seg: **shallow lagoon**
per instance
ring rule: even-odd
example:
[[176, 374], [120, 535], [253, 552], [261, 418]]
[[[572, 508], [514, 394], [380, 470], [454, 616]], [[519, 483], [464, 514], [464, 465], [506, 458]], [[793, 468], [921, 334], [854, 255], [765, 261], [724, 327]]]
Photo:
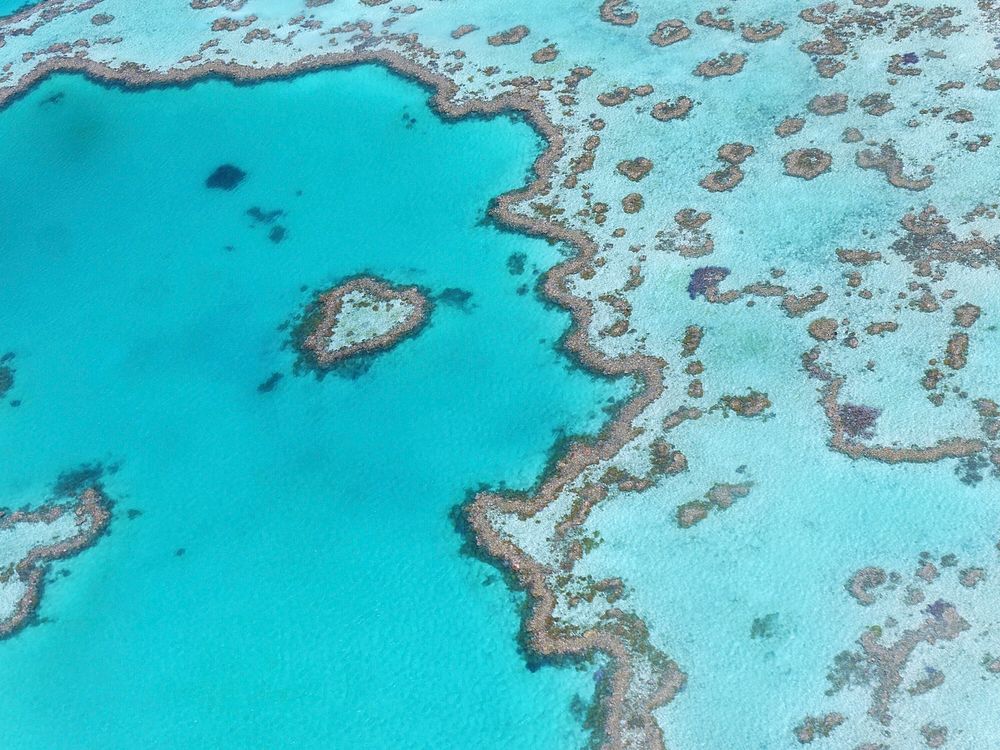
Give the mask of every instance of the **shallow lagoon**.
[[[533, 268], [546, 268], [560, 257], [550, 245], [498, 230], [482, 220], [489, 198], [522, 183], [541, 144], [527, 126], [505, 119], [444, 124], [426, 108], [426, 91], [372, 66], [245, 88], [220, 82], [140, 93], [104, 89], [79, 77], [53, 78], [0, 114], [0, 229], [0, 350], [15, 352], [17, 383], [0, 409], [0, 497], [6, 506], [41, 501], [59, 473], [94, 460], [121, 467], [105, 481], [118, 506], [110, 537], [57, 569], [39, 611], [44, 623], [3, 644], [5, 748], [367, 747], [569, 747], [585, 740], [570, 700], [593, 695], [591, 673], [550, 669], [531, 674], [517, 651], [518, 610], [494, 569], [464, 556], [448, 512], [481, 482], [526, 488], [535, 480], [559, 431], [596, 431], [606, 418], [603, 408], [628, 391], [572, 368], [553, 346], [570, 320], [535, 297]], [[473, 293], [465, 309], [439, 302], [425, 331], [376, 359], [359, 378], [294, 376], [284, 323], [319, 289], [363, 270], [438, 293], [452, 287]], [[232, 192], [205, 189], [204, 178], [226, 161], [247, 170], [247, 179]], [[245, 213], [253, 207], [282, 211], [283, 241]], [[511, 275], [506, 262], [514, 252], [528, 255], [525, 274]], [[276, 371], [284, 375], [270, 393], [257, 390]]]

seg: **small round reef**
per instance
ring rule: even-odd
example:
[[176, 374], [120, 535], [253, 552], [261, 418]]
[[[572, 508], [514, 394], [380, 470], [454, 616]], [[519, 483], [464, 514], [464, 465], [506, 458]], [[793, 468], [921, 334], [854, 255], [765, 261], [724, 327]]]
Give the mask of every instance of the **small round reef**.
[[358, 276], [320, 293], [305, 314], [299, 326], [299, 334], [296, 338], [300, 351], [318, 368], [327, 369], [357, 355], [377, 353], [391, 348], [404, 338], [415, 333], [426, 323], [431, 305], [426, 295], [417, 286], [395, 286], [383, 279], [373, 276]]

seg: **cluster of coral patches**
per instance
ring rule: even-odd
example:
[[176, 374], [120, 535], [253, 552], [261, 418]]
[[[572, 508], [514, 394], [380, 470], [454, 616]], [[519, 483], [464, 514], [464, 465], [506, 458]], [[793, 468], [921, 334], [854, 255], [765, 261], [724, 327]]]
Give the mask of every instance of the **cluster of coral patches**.
[[[575, 573], [576, 563], [601, 543], [599, 534], [586, 534], [582, 527], [593, 508], [617, 493], [644, 491], [660, 478], [685, 471], [687, 458], [661, 437], [649, 442], [642, 475], [615, 462], [621, 450], [645, 431], [636, 423], [650, 404], [662, 393], [662, 362], [645, 356], [634, 362], [606, 362], [604, 371], [626, 367], [640, 372], [645, 381], [641, 394], [628, 403], [596, 440], [576, 442], [556, 462], [535, 493], [510, 495], [482, 492], [464, 509], [469, 531], [482, 553], [509, 571], [529, 596], [529, 613], [524, 622], [524, 638], [533, 652], [547, 658], [566, 656], [589, 658], [600, 653], [612, 660], [598, 688], [595, 723], [602, 746], [613, 748], [662, 748], [662, 733], [651, 712], [669, 702], [685, 684], [686, 677], [676, 664], [652, 644], [645, 623], [618, 603], [626, 595], [624, 583], [619, 578], [596, 579]], [[533, 545], [522, 531], [528, 524], [535, 528]], [[569, 346], [582, 346], [579, 328], [569, 341]], [[583, 358], [596, 357], [589, 347], [580, 350]]]
[[106, 529], [110, 519], [109, 503], [98, 486], [83, 488], [72, 501], [47, 505], [34, 510], [0, 511], [0, 638], [9, 637], [29, 623], [38, 606], [45, 573], [50, 562], [72, 556], [93, 544]]
[[[779, 163], [787, 177], [813, 181], [835, 170], [855, 170], [861, 181], [883, 177], [888, 186], [920, 192], [933, 186], [937, 167], [929, 158], [960, 159], [972, 169], [981, 168], [983, 156], [993, 139], [985, 120], [983, 92], [1000, 88], [1000, 59], [978, 52], [992, 49], [992, 36], [982, 19], [994, 16], [989, 3], [920, 7], [889, 1], [876, 3], [826, 4], [803, 10], [798, 19], [732, 18], [729, 9], [699, 13], [695, 19], [676, 18], [658, 21], [640, 19], [639, 10], [623, 2], [603, 3], [600, 17], [624, 27], [617, 34], [646, 33], [654, 45], [674, 50], [693, 43], [715, 44], [727, 34], [741, 50], [723, 53], [699, 64], [693, 74], [709, 78], [734, 74], [753, 64], [754, 43], [777, 38], [793, 28], [801, 48], [817, 65], [819, 93], [803, 99], [801, 109], [772, 124], [772, 131], [784, 144], [763, 142], [764, 133], [754, 133], [746, 154], [756, 151], [755, 170], [767, 160]], [[570, 217], [571, 206], [579, 207], [571, 218], [602, 226], [618, 216], [622, 221], [610, 224], [612, 240], [630, 234], [628, 214], [644, 215], [650, 199], [645, 191], [616, 195], [599, 195], [594, 183], [608, 183], [597, 178], [580, 184], [576, 170], [566, 187], [582, 188], [579, 198], [545, 201], [546, 209]], [[616, 81], [617, 87], [605, 90], [595, 98], [604, 107], [634, 106], [637, 118], [649, 114], [660, 122], [687, 118], [699, 102], [684, 94], [684, 83], [673, 76], [671, 80]], [[701, 187], [712, 192], [729, 192], [745, 178], [741, 153], [719, 154], [723, 167], [700, 177]], [[602, 139], [590, 136], [583, 155], [571, 157], [588, 171], [602, 166], [597, 151]], [[870, 69], [846, 64], [860, 57], [867, 60], [886, 59], [884, 81]], [[967, 57], [970, 49], [978, 50], [974, 61], [963, 65], [971, 75], [966, 81], [955, 78], [955, 60]], [[591, 126], [600, 131], [620, 118], [593, 119]], [[670, 176], [677, 180], [690, 179], [690, 172]], [[837, 74], [837, 84], [826, 80]], [[833, 84], [843, 90], [829, 92]], [[819, 39], [808, 39], [819, 30]]]
[[[987, 320], [992, 297], [970, 274], [993, 274], [1000, 268], [1000, 225], [995, 208], [980, 204], [961, 217], [961, 228], [930, 205], [903, 215], [894, 234], [879, 250], [841, 247], [834, 252], [843, 284], [795, 291], [785, 281], [784, 269], [771, 269], [770, 277], [730, 289], [731, 269], [719, 266], [700, 266], [691, 273], [687, 291], [692, 299], [701, 297], [711, 304], [774, 302], [790, 318], [800, 322], [811, 345], [801, 356], [804, 372], [820, 383], [821, 403], [831, 431], [830, 447], [853, 458], [868, 458], [890, 463], [961, 459], [956, 471], [964, 482], [978, 482], [988, 470], [1000, 474], [1000, 397], [988, 376], [989, 359], [977, 357], [977, 339], [988, 336]], [[975, 228], [975, 222], [985, 222], [995, 234]]]
[[[933, 185], [937, 164], [926, 161], [928, 156], [950, 158], [979, 152], [993, 141], [978, 119], [984, 101], [983, 92], [1000, 89], [1000, 81], [995, 74], [1000, 67], [1000, 59], [986, 55], [963, 67], [963, 77], [957, 77], [954, 59], [967, 55], [970, 49], [992, 50], [997, 12], [989, 0], [975, 6], [959, 4], [924, 6], [880, 1], [860, 3], [825, 3], [800, 11], [799, 18], [807, 24], [813, 37], [798, 46], [810, 58], [820, 79], [836, 79], [828, 84], [842, 90], [815, 95], [801, 111], [790, 115], [776, 126], [775, 133], [784, 138], [798, 134], [825, 139], [826, 145], [794, 149], [785, 156], [786, 173], [810, 179], [829, 170], [833, 160], [829, 152], [839, 147], [830, 136], [830, 124], [840, 125], [842, 143], [853, 144], [853, 166], [882, 173], [889, 186], [919, 192]], [[865, 67], [850, 64], [865, 59]], [[883, 70], [873, 74], [872, 63]]]
[[688, 502], [678, 507], [677, 512], [677, 524], [682, 528], [689, 528], [703, 520], [714, 510], [725, 510], [732, 506], [735, 501], [748, 495], [752, 487], [752, 483], [746, 482], [737, 484], [721, 483], [713, 485], [705, 494], [703, 499]]
[[352, 357], [384, 351], [394, 346], [404, 338], [417, 332], [427, 322], [430, 306], [427, 296], [414, 286], [394, 286], [381, 278], [360, 275], [319, 294], [306, 311], [294, 337], [300, 351], [316, 367], [323, 369], [332, 367]]
[[[923, 462], [949, 458], [965, 459], [959, 471], [967, 482], [979, 479], [988, 461], [1000, 466], [1000, 409], [982, 369], [967, 377], [971, 365], [976, 365], [975, 342], [983, 331], [983, 306], [991, 301], [981, 288], [968, 284], [968, 272], [987, 272], [1000, 266], [1000, 242], [968, 228], [960, 235], [952, 228], [952, 222], [930, 206], [903, 216], [898, 235], [886, 251], [838, 248], [837, 257], [846, 269], [836, 312], [811, 318], [807, 331], [816, 344], [802, 356], [807, 373], [822, 382], [822, 403], [831, 428], [831, 446], [855, 458], [863, 456], [889, 462]], [[920, 439], [903, 437], [901, 429], [885, 422], [905, 410], [905, 422], [920, 420]], [[982, 205], [965, 215], [964, 224], [996, 213]], [[884, 383], [890, 378], [895, 387], [879, 389], [892, 397], [874, 402], [874, 383]]]
[[[965, 28], [959, 9], [945, 5], [922, 7], [904, 6], [876, 0], [866, 0], [849, 6], [830, 2], [803, 9], [799, 14], [800, 18], [817, 28], [817, 37], [800, 45], [800, 50], [813, 60], [818, 74], [825, 78], [832, 78], [845, 70], [850, 62], [857, 59], [856, 53], [873, 37], [887, 36], [895, 42], [903, 42], [915, 34], [922, 32], [940, 40], [945, 40], [954, 34], [960, 34]], [[887, 73], [899, 76], [912, 76], [921, 74], [918, 56], [889, 52], [885, 62]]]
[[[531, 496], [479, 495], [467, 509], [471, 534], [485, 553], [508, 570], [531, 595], [526, 637], [535, 652], [552, 657], [602, 652], [612, 659], [600, 692], [603, 734], [608, 747], [658, 747], [663, 740], [650, 711], [668, 701], [684, 682], [680, 670], [655, 645], [658, 635], [627, 609], [628, 585], [615, 576], [593, 580], [576, 566], [601, 539], [584, 528], [592, 508], [669, 481], [689, 468], [680, 440], [688, 429], [749, 428], [772, 413], [766, 384], [720, 382], [712, 358], [698, 348], [706, 328], [683, 305], [713, 304], [712, 315], [770, 301], [781, 308], [784, 333], [802, 336], [807, 371], [833, 390], [827, 401], [835, 448], [860, 456], [910, 458], [934, 454], [885, 454], [870, 447], [909, 448], [928, 435], [968, 435], [950, 405], [975, 403], [971, 427], [1000, 431], [1000, 409], [977, 391], [955, 386], [977, 366], [977, 307], [988, 321], [986, 303], [940, 281], [919, 274], [897, 251], [856, 249], [856, 237], [842, 247], [843, 289], [834, 289], [827, 268], [774, 268], [768, 278], [722, 287], [728, 279], [745, 275], [733, 246], [746, 210], [735, 205], [767, 171], [803, 195], [801, 225], [833, 225], [844, 216], [822, 187], [848, 168], [861, 184], [899, 196], [930, 194], [944, 182], [918, 146], [933, 128], [951, 162], [974, 167], [992, 151], [980, 124], [992, 121], [977, 96], [1000, 88], [990, 29], [977, 21], [992, 3], [956, 0], [961, 10], [882, 0], [816, 6], [797, 17], [770, 18], [749, 7], [699, 12], [683, 18], [640, 17], [641, 4], [620, 0], [597, 1], [585, 20], [604, 33], [636, 41], [619, 47], [612, 65], [557, 36], [550, 18], [524, 5], [515, 17], [481, 17], [474, 5], [429, 3], [422, 6], [309, 0], [291, 14], [256, 7], [250, 15], [239, 0], [177, 2], [185, 24], [204, 32], [150, 39], [148, 19], [136, 2], [103, 0], [99, 19], [90, 3], [57, 3], [0, 24], [0, 105], [56, 71], [84, 71], [97, 78], [134, 86], [180, 83], [219, 75], [249, 82], [364, 61], [382, 63], [435, 89], [433, 104], [444, 117], [520, 112], [548, 142], [530, 187], [498, 198], [491, 214], [510, 227], [571, 245], [578, 254], [547, 273], [543, 292], [574, 315], [565, 347], [598, 372], [636, 377], [642, 387], [596, 440], [573, 445]], [[889, 403], [874, 404], [863, 386], [869, 373], [889, 374], [902, 342], [911, 323], [944, 367], [936, 388], [945, 406], [920, 398], [932, 412], [931, 431], [897, 435]], [[799, 111], [784, 112], [760, 126], [733, 89], [753, 76], [774, 76], [756, 63], [770, 53], [795, 76], [799, 45], [815, 64]], [[321, 300], [304, 335], [318, 333], [307, 353], [313, 361], [359, 342], [355, 335], [331, 344], [332, 328]], [[643, 287], [646, 281], [689, 277], [688, 299], [668, 299]], [[716, 494], [698, 532], [741, 512], [715, 513], [738, 496]], [[699, 496], [717, 484], [740, 485], [740, 476], [710, 477], [676, 502]], [[649, 56], [681, 56], [700, 44], [684, 65], [648, 65]], [[833, 732], [834, 719], [815, 718], [802, 731]], [[968, 81], [949, 75], [948, 60], [968, 67]], [[884, 82], [853, 60], [878, 61]], [[664, 360], [683, 336], [677, 366]], [[695, 167], [685, 159], [694, 150], [707, 158]], [[908, 392], [887, 382], [882, 393]]]
[[775, 283], [785, 275], [784, 269], [776, 268], [770, 270], [770, 279], [759, 280], [734, 289], [722, 290], [722, 284], [732, 274], [729, 268], [718, 266], [702, 266], [694, 269], [691, 274], [687, 290], [691, 299], [702, 297], [711, 304], [730, 304], [744, 299], [748, 307], [754, 307], [755, 298], [776, 300], [785, 314], [790, 318], [799, 318], [814, 310], [828, 300], [829, 296], [822, 286], [816, 286], [807, 292], [796, 294], [794, 290], [787, 285]]
[[924, 551], [909, 573], [892, 572], [873, 566], [860, 569], [845, 583], [846, 590], [872, 620], [852, 647], [835, 655], [826, 678], [829, 685], [825, 700], [830, 710], [824, 714], [806, 716], [793, 732], [804, 745], [835, 734], [839, 747], [866, 748], [903, 747], [941, 747], [949, 736], [960, 735], [965, 747], [988, 747], [992, 739], [983, 723], [971, 720], [964, 726], [950, 726], [936, 713], [967, 694], [970, 685], [1000, 678], [1000, 642], [996, 629], [998, 624], [996, 566], [965, 565], [952, 553], [936, 559]]
[[[662, 748], [662, 734], [650, 712], [673, 699], [687, 680], [680, 668], [659, 649], [643, 621], [628, 611], [628, 583], [617, 577], [595, 579], [580, 569], [587, 556], [604, 543], [599, 530], [587, 525], [591, 514], [602, 504], [618, 502], [662, 484], [667, 486], [691, 470], [687, 456], [677, 446], [671, 435], [681, 427], [704, 420], [718, 426], [730, 416], [744, 419], [765, 418], [773, 406], [767, 394], [750, 388], [746, 394], [720, 394], [713, 404], [702, 408], [697, 405], [704, 395], [701, 382], [708, 371], [697, 357], [705, 335], [702, 326], [690, 325], [677, 337], [684, 376], [692, 378], [690, 387], [672, 394], [664, 391], [662, 372], [672, 369], [664, 360], [641, 359], [645, 388], [619, 412], [615, 419], [596, 440], [576, 442], [557, 461], [536, 491], [530, 494], [480, 493], [466, 509], [469, 528], [485, 555], [505, 566], [530, 596], [530, 614], [525, 623], [525, 637], [532, 650], [543, 655], [574, 654], [584, 657], [598, 651], [611, 656], [613, 663], [598, 694], [605, 747]], [[682, 527], [693, 526], [713, 511], [724, 511], [751, 493], [751, 481], [713, 482], [702, 499], [677, 508], [677, 520]]]
[[[965, 7], [942, 5], [920, 7], [888, 1], [847, 4], [825, 3], [801, 10], [796, 23], [763, 18], [736, 21], [728, 8], [701, 12], [693, 19], [673, 18], [656, 22], [647, 35], [653, 46], [666, 47], [697, 38], [698, 28], [718, 39], [718, 32], [726, 32], [742, 42], [738, 51], [726, 51], [700, 62], [692, 72], [696, 76], [710, 78], [735, 75], [752, 62], [754, 44], [779, 38], [792, 25], [803, 40], [797, 47], [811, 59], [824, 89], [835, 76], [844, 89], [863, 92], [853, 97], [844, 91], [816, 94], [797, 112], [776, 123], [774, 131], [780, 138], [794, 137], [803, 144], [780, 155], [786, 175], [811, 180], [831, 170], [836, 143], [825, 120], [841, 124], [839, 142], [855, 145], [850, 154], [851, 167], [881, 172], [889, 185], [913, 191], [925, 190], [933, 184], [935, 165], [924, 161], [932, 138], [942, 154], [959, 148], [973, 154], [990, 145], [993, 137], [980, 124], [981, 92], [1000, 90], [1000, 58], [985, 58], [969, 70], [970, 80], [955, 79], [951, 59], [967, 54], [969, 48], [988, 49], [992, 46], [990, 29], [1000, 29], [1000, 9], [990, 0]], [[743, 178], [738, 161], [702, 178], [701, 185], [711, 191], [731, 191]], [[638, 12], [623, 1], [602, 3], [600, 17], [616, 25], [643, 27]], [[663, 121], [687, 116], [696, 102], [687, 96], [657, 103], [649, 113]], [[858, 59], [884, 61], [884, 82], [867, 67], [855, 71], [848, 63]], [[600, 103], [615, 106], [630, 100], [631, 96], [618, 96]], [[919, 140], [897, 137], [902, 133], [920, 133]], [[655, 87], [645, 83], [637, 89], [651, 94]], [[618, 91], [630, 92], [628, 85]]]

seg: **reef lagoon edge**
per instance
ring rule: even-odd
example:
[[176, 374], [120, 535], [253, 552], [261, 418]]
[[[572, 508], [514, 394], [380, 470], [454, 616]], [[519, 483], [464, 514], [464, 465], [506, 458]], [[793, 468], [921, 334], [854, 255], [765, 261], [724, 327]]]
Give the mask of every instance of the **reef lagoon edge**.
[[[593, 440], [573, 443], [565, 454], [549, 466], [530, 499], [519, 493], [479, 492], [465, 506], [467, 540], [529, 597], [522, 617], [523, 643], [538, 660], [556, 662], [564, 658], [587, 658], [599, 652], [610, 658], [613, 668], [604, 671], [595, 688], [596, 711], [601, 720], [594, 730], [602, 747], [625, 747], [622, 727], [637, 720], [654, 748], [663, 747], [662, 731], [651, 712], [671, 701], [687, 680], [680, 667], [650, 646], [645, 623], [632, 614], [606, 628], [596, 628], [579, 637], [567, 637], [552, 631], [552, 616], [557, 598], [546, 580], [545, 567], [502, 536], [489, 521], [493, 512], [533, 513], [554, 501], [560, 489], [591, 464], [612, 457], [637, 434], [632, 422], [663, 393], [662, 359], [640, 353], [610, 358], [590, 343], [586, 334], [594, 314], [592, 301], [572, 293], [565, 280], [589, 267], [599, 248], [593, 239], [583, 232], [547, 220], [519, 215], [512, 208], [546, 192], [564, 148], [565, 137], [547, 114], [542, 102], [519, 92], [455, 103], [456, 83], [392, 50], [375, 49], [307, 56], [298, 61], [264, 68], [214, 61], [159, 73], [140, 65], [125, 63], [116, 68], [84, 58], [52, 58], [34, 67], [15, 87], [0, 91], [0, 111], [51, 76], [63, 73], [80, 73], [97, 84], [137, 90], [160, 87], [178, 87], [213, 78], [244, 84], [292, 78], [312, 72], [375, 63], [428, 89], [431, 110], [446, 120], [503, 115], [519, 116], [531, 126], [547, 145], [533, 163], [534, 178], [529, 184], [497, 196], [488, 212], [498, 225], [518, 233], [572, 246], [575, 254], [546, 271], [540, 290], [546, 299], [571, 313], [570, 329], [557, 345], [588, 371], [608, 378], [631, 377], [637, 381], [637, 389]], [[637, 651], [651, 657], [659, 673], [650, 676], [656, 687], [642, 697], [631, 694]]]

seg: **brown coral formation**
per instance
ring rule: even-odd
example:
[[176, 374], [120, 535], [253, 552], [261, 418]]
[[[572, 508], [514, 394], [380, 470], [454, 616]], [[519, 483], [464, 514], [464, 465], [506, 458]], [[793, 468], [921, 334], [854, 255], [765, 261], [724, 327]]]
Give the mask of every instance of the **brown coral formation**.
[[659, 22], [656, 27], [649, 37], [650, 42], [656, 46], [663, 47], [671, 45], [689, 38], [691, 34], [690, 29], [679, 19], [670, 19]]
[[236, 19], [229, 17], [224, 17], [214, 20], [211, 26], [213, 31], [234, 31], [251, 25], [256, 22], [258, 16], [251, 15], [241, 19]]
[[965, 333], [954, 333], [949, 338], [946, 347], [946, 354], [944, 358], [945, 365], [954, 370], [959, 370], [965, 367], [967, 360], [969, 341], [969, 336]]
[[623, 160], [619, 162], [616, 168], [618, 172], [634, 182], [639, 182], [653, 169], [653, 162], [647, 158], [641, 156], [634, 159]]
[[846, 112], [848, 99], [846, 94], [842, 93], [836, 93], [827, 95], [817, 95], [808, 103], [808, 109], [816, 115], [827, 116]]
[[742, 182], [744, 175], [742, 170], [739, 166], [731, 164], [723, 169], [709, 173], [699, 183], [700, 186], [711, 192], [725, 192], [733, 189]]
[[736, 484], [722, 483], [714, 484], [705, 494], [703, 499], [691, 501], [678, 507], [676, 514], [676, 521], [680, 528], [689, 528], [706, 519], [713, 509], [725, 510], [731, 507], [736, 500], [748, 496], [752, 488], [752, 483], [746, 482]]
[[[735, 27], [734, 23], [731, 19], [716, 17], [711, 10], [700, 11], [696, 18], [696, 23], [706, 27], [726, 31], [733, 31]], [[725, 15], [725, 9], [719, 9], [719, 16]]]
[[860, 100], [859, 105], [867, 114], [874, 116], [882, 116], [895, 108], [891, 101], [890, 94], [886, 93], [872, 93], [867, 95]]
[[858, 603], [864, 606], [868, 606], [876, 602], [872, 591], [885, 584], [888, 579], [888, 575], [884, 569], [876, 567], [866, 567], [857, 571], [846, 584], [847, 590]]
[[807, 716], [794, 730], [795, 738], [802, 744], [808, 744], [819, 738], [826, 738], [839, 726], [844, 723], [846, 717], [839, 713], [828, 713], [821, 717]]
[[682, 343], [682, 356], [687, 357], [693, 355], [699, 347], [705, 331], [699, 326], [693, 325], [687, 327], [683, 336]]
[[860, 168], [874, 170], [882, 172], [890, 184], [896, 187], [914, 191], [923, 190], [931, 186], [932, 182], [931, 178], [927, 176], [915, 179], [907, 177], [903, 171], [903, 163], [892, 144], [883, 144], [877, 153], [868, 149], [857, 152], [856, 163]]
[[815, 66], [820, 77], [825, 78], [831, 78], [846, 69], [846, 65], [843, 61], [834, 59], [827, 57], [823, 57], [815, 60]]
[[[860, 569], [846, 585], [858, 604], [868, 607], [878, 604], [875, 615], [883, 623], [865, 628], [856, 642], [858, 647], [838, 653], [827, 676], [830, 686], [826, 693], [829, 697], [846, 688], [862, 688], [869, 694], [866, 717], [851, 717], [852, 721], [871, 720], [869, 731], [893, 745], [913, 746], [894, 734], [900, 722], [906, 722], [904, 729], [910, 736], [941, 737], [940, 727], [927, 722], [923, 711], [894, 712], [894, 705], [908, 701], [908, 710], [918, 706], [912, 699], [938, 689], [947, 682], [944, 672], [932, 665], [932, 659], [946, 650], [977, 648], [973, 642], [990, 631], [982, 617], [992, 618], [992, 603], [984, 601], [985, 611], [977, 606], [972, 594], [963, 594], [961, 589], [973, 589], [987, 578], [984, 567], [969, 566], [959, 569], [957, 555], [944, 554], [936, 565], [930, 553], [920, 553], [917, 567], [908, 581], [899, 573], [872, 566]], [[987, 671], [998, 671], [994, 657], [988, 651], [979, 661]], [[951, 642], [963, 638], [964, 645], [951, 646]], [[889, 746], [871, 744], [858, 747], [883, 748]], [[967, 673], [958, 675], [965, 680], [973, 676]], [[948, 601], [955, 596], [961, 605]], [[880, 589], [877, 599], [873, 594], [874, 589]]]
[[450, 35], [454, 39], [458, 39], [468, 34], [478, 30], [478, 26], [470, 24], [463, 24], [452, 31]]
[[831, 428], [830, 448], [856, 459], [864, 457], [887, 463], [927, 463], [949, 458], [961, 458], [978, 454], [986, 447], [984, 441], [960, 437], [940, 440], [932, 445], [903, 447], [871, 444], [854, 439], [859, 437], [866, 439], [872, 438], [872, 430], [879, 410], [847, 404], [841, 405], [838, 400], [843, 383], [843, 378], [833, 378], [822, 389], [822, 404]]
[[808, 327], [808, 332], [810, 336], [818, 341], [827, 342], [837, 338], [838, 324], [836, 320], [824, 317], [813, 320]]
[[1000, 244], [995, 240], [991, 241], [976, 232], [963, 239], [949, 229], [950, 220], [939, 214], [934, 206], [927, 206], [918, 213], [906, 213], [900, 222], [906, 234], [893, 243], [892, 249], [921, 272], [926, 271], [923, 275], [929, 275], [930, 268], [955, 263], [974, 269], [990, 265], [995, 266], [1000, 265]]
[[980, 567], [971, 567], [960, 571], [959, 583], [966, 588], [973, 588], [986, 578], [986, 572], [984, 568]]
[[695, 500], [684, 504], [678, 507], [676, 517], [677, 523], [680, 528], [690, 528], [708, 517], [711, 506], [708, 502]]
[[966, 328], [970, 328], [979, 318], [981, 314], [981, 310], [978, 306], [966, 303], [958, 306], [953, 311], [953, 325]]
[[549, 44], [535, 51], [531, 57], [532, 61], [538, 64], [542, 64], [550, 62], [556, 59], [558, 55], [558, 51], [555, 44]]
[[602, 20], [613, 25], [626, 26], [632, 26], [638, 21], [639, 17], [638, 13], [633, 10], [625, 10], [629, 5], [629, 0], [604, 0], [599, 7], [599, 15]]
[[805, 119], [798, 117], [788, 117], [775, 127], [775, 134], [781, 137], [787, 137], [796, 134], [802, 130], [806, 123]]
[[749, 157], [755, 153], [754, 147], [743, 143], [735, 142], [725, 144], [720, 147], [718, 151], [718, 158], [723, 161], [733, 164], [741, 164]]
[[781, 306], [788, 316], [793, 317], [798, 317], [814, 310], [822, 304], [828, 299], [828, 294], [818, 289], [808, 294], [800, 296], [789, 294], [785, 295], [782, 299]]
[[743, 180], [744, 174], [739, 165], [755, 152], [754, 147], [746, 144], [736, 142], [725, 144], [718, 149], [718, 159], [728, 165], [722, 169], [710, 173], [699, 182], [700, 186], [711, 192], [722, 192], [732, 190]]
[[768, 41], [777, 38], [784, 32], [785, 28], [783, 24], [775, 22], [771, 20], [765, 20], [756, 26], [748, 25], [741, 26], [741, 35], [747, 41], [753, 43], [759, 43]]
[[661, 101], [654, 105], [651, 110], [651, 116], [659, 121], [663, 122], [676, 119], [684, 119], [695, 104], [692, 99], [682, 96], [673, 101]]
[[597, 96], [597, 100], [602, 106], [611, 107], [619, 106], [632, 99], [633, 96], [646, 96], [653, 92], [652, 86], [646, 85], [642, 85], [637, 87], [631, 88], [627, 86], [621, 86], [611, 91], [604, 92]]
[[528, 27], [524, 25], [516, 25], [516, 26], [488, 37], [487, 41], [492, 46], [500, 46], [517, 44], [529, 35], [530, 31]]
[[639, 212], [644, 207], [644, 200], [641, 194], [637, 193], [631, 193], [622, 198], [622, 210], [627, 214], [634, 214]]
[[677, 229], [666, 229], [658, 231], [656, 235], [657, 240], [656, 249], [671, 252], [676, 252], [686, 258], [699, 257], [713, 253], [714, 248], [714, 240], [711, 234], [704, 229], [704, 225], [711, 219], [711, 214], [707, 212], [698, 212], [690, 208], [676, 212], [674, 219]]
[[818, 148], [804, 148], [790, 151], [783, 158], [784, 170], [787, 175], [809, 180], [813, 179], [831, 169], [832, 159], [830, 154]]
[[767, 393], [751, 390], [746, 396], [723, 396], [720, 403], [723, 407], [742, 417], [756, 417], [766, 412], [772, 405]]
[[895, 321], [874, 321], [865, 328], [866, 333], [871, 336], [880, 336], [885, 333], [893, 333], [897, 331], [899, 326]]
[[882, 259], [881, 253], [857, 249], [840, 248], [835, 251], [839, 261], [843, 263], [847, 263], [856, 266], [864, 266]]
[[692, 230], [692, 231], [701, 229], [713, 216], [708, 212], [699, 212], [692, 208], [687, 208], [679, 210], [675, 215], [674, 220], [677, 225], [683, 229]]
[[948, 728], [946, 727], [930, 723], [926, 723], [921, 728], [921, 733], [925, 743], [928, 748], [940, 748], [944, 746], [947, 741], [948, 735]]
[[933, 645], [940, 641], [954, 639], [970, 627], [952, 604], [939, 600], [926, 608], [928, 615], [920, 627], [903, 632], [898, 640], [890, 645], [883, 645], [880, 641], [880, 633], [874, 630], [867, 630], [859, 639], [864, 653], [875, 666], [877, 679], [872, 699], [871, 715], [885, 725], [891, 721], [889, 707], [892, 699], [902, 682], [902, 671], [916, 647], [922, 643]]
[[747, 56], [741, 53], [732, 53], [724, 52], [717, 56], [699, 63], [694, 70], [694, 74], [706, 78], [713, 78], [721, 76], [730, 76], [739, 73], [743, 68], [747, 60]]
[[[429, 299], [416, 287], [396, 287], [381, 279], [371, 276], [361, 276], [349, 280], [319, 295], [303, 320], [298, 345], [301, 353], [308, 356], [310, 361], [317, 367], [328, 368], [360, 354], [368, 354], [387, 350], [404, 338], [414, 333], [426, 323], [430, 308]], [[360, 340], [355, 343], [331, 350], [330, 340], [342, 314], [345, 298], [353, 292], [362, 292], [368, 298], [384, 302], [399, 300], [408, 304], [411, 308], [406, 317], [384, 333]]]
[[748, 496], [752, 488], [752, 483], [748, 482], [734, 484], [728, 483], [722, 483], [714, 484], [705, 495], [706, 499], [715, 507], [723, 510], [731, 507], [736, 500]]

